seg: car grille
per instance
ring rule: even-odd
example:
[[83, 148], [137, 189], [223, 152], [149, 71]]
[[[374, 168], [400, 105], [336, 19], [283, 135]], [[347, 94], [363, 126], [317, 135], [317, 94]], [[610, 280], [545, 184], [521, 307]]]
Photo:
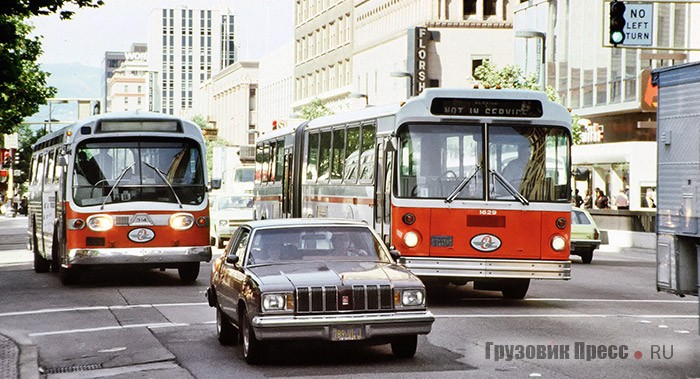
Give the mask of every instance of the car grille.
[[237, 227], [244, 223], [251, 220], [228, 220], [228, 226], [231, 227]]
[[388, 310], [392, 309], [392, 293], [390, 285], [356, 285], [346, 290], [340, 290], [335, 286], [301, 287], [297, 288], [297, 313], [318, 313], [344, 311], [371, 311]]

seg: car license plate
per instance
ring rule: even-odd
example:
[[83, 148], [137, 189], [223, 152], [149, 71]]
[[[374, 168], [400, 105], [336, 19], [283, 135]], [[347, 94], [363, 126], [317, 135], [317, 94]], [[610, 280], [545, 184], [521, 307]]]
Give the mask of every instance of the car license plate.
[[365, 339], [365, 330], [364, 326], [334, 326], [330, 328], [331, 338], [332, 341], [350, 341], [361, 340]]

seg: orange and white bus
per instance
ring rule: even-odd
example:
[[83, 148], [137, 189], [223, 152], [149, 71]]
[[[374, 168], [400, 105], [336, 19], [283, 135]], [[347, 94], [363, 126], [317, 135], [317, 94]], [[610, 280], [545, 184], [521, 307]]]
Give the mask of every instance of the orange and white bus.
[[570, 175], [571, 116], [564, 107], [548, 100], [544, 93], [520, 90], [454, 89], [433, 88], [401, 104], [368, 107], [361, 110], [314, 119], [295, 128], [273, 130], [257, 140], [255, 200], [256, 218], [302, 217], [328, 217], [364, 220], [374, 226], [387, 242], [400, 252], [402, 263], [429, 284], [435, 282], [462, 284], [473, 282], [476, 289], [500, 290], [506, 298], [524, 298], [531, 279], [570, 279]]
[[81, 271], [99, 266], [123, 265], [131, 267], [176, 268], [182, 281], [196, 281], [201, 261], [210, 261], [212, 253], [209, 243], [209, 211], [204, 139], [200, 127], [186, 120], [156, 113], [126, 112], [95, 116], [78, 122], [40, 138], [33, 147], [29, 185], [29, 245], [34, 255], [35, 272], [59, 271], [62, 283], [69, 284], [79, 280]]

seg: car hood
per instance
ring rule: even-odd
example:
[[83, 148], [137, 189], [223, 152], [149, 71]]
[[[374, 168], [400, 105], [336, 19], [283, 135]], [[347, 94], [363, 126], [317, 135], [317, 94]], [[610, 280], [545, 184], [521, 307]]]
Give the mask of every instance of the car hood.
[[404, 268], [400, 266], [383, 262], [358, 262], [346, 261], [336, 262], [314, 261], [306, 261], [298, 263], [286, 263], [270, 265], [263, 265], [250, 268], [251, 273], [257, 277], [261, 287], [271, 287], [288, 288], [290, 284], [295, 288], [313, 286], [336, 286], [340, 288], [360, 284], [373, 284], [378, 285], [412, 281], [422, 286], [421, 282]]

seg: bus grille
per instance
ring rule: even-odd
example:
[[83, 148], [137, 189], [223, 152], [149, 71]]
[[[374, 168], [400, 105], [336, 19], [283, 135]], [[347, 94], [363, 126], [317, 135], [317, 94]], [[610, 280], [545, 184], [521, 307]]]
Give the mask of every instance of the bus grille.
[[297, 313], [317, 313], [343, 311], [367, 311], [388, 310], [392, 310], [392, 293], [390, 285], [354, 285], [351, 291], [343, 291], [340, 294], [336, 286], [314, 287], [301, 287], [297, 288]]

